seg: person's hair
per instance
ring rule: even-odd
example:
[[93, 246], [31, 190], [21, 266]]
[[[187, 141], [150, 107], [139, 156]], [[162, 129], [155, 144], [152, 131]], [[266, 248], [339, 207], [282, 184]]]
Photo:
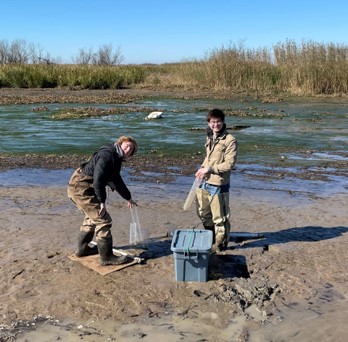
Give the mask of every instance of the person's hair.
[[134, 155], [137, 151], [138, 149], [138, 145], [134, 138], [133, 138], [130, 136], [121, 136], [117, 141], [117, 143], [121, 145], [124, 142], [128, 142], [132, 143], [133, 147], [133, 149], [130, 155], [130, 156]]
[[219, 109], [213, 109], [209, 111], [207, 115], [207, 122], [208, 122], [213, 118], [218, 118], [222, 120], [223, 123], [225, 119], [225, 115], [223, 111]]

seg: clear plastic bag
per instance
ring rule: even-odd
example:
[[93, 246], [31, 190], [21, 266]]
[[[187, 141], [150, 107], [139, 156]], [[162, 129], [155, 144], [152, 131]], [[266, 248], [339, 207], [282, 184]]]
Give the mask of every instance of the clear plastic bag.
[[196, 196], [196, 191], [203, 180], [198, 177], [196, 177], [191, 188], [189, 193], [184, 204], [183, 209], [185, 211], [189, 210]]
[[129, 241], [130, 245], [136, 245], [140, 243], [141, 243], [142, 247], [146, 247], [146, 241], [148, 237], [148, 234], [146, 229], [141, 229], [139, 218], [136, 206], [132, 206], [134, 207], [130, 208], [132, 221], [130, 224], [130, 232]]

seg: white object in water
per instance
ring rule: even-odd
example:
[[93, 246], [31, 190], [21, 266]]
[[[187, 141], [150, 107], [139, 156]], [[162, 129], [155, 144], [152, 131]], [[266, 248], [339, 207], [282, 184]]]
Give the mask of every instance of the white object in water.
[[155, 112], [151, 112], [147, 117], [147, 119], [158, 119], [163, 118], [163, 112], [157, 111], [153, 111]]
[[189, 210], [196, 196], [196, 191], [202, 181], [203, 180], [198, 177], [196, 177], [194, 182], [184, 204], [183, 209], [185, 211]]

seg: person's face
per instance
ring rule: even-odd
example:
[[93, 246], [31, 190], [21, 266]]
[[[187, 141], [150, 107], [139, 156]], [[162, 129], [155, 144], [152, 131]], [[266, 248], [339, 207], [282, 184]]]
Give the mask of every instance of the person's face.
[[221, 119], [217, 118], [211, 118], [209, 122], [208, 123], [209, 127], [211, 128], [214, 133], [217, 133], [222, 129], [223, 125], [223, 121]]
[[122, 142], [121, 147], [121, 148], [124, 152], [124, 157], [126, 158], [130, 157], [131, 154], [134, 148], [133, 143], [131, 142], [124, 141], [126, 142]]

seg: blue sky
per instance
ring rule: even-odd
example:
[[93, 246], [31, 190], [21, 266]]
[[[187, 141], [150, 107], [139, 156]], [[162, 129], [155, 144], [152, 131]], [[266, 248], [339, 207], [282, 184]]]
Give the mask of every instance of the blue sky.
[[119, 48], [124, 58], [123, 63], [155, 63], [178, 62], [193, 58], [200, 59], [214, 49], [242, 43], [245, 48], [258, 48], [269, 47], [289, 39], [300, 43], [303, 40], [324, 43], [331, 42], [348, 45], [348, 2], [344, 0], [294, 0], [288, 1], [274, 0], [112, 0], [6, 0], [1, 2], [0, 17], [0, 40], [12, 41], [21, 39], [39, 46], [53, 58], [60, 58], [62, 63], [70, 63], [72, 56], [77, 56], [79, 49], [96, 51], [103, 45], [111, 44], [114, 49]]

